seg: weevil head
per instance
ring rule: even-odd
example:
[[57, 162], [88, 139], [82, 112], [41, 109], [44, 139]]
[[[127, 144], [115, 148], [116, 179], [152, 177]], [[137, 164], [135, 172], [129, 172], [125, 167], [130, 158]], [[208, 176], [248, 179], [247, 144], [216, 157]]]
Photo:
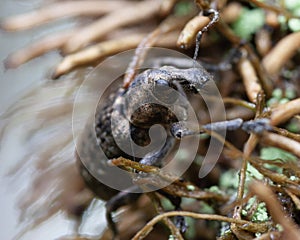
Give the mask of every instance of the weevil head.
[[180, 79], [176, 79], [173, 81], [177, 81], [183, 89], [187, 94], [201, 94], [208, 82], [213, 81], [212, 79], [213, 79], [211, 75], [202, 67], [196, 67], [198, 68], [193, 68], [182, 70], [182, 78]]

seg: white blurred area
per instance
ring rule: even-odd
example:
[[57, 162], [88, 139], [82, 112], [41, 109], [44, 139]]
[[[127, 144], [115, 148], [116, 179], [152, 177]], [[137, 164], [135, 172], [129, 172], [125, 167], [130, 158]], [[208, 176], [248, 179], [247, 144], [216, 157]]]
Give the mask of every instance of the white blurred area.
[[[52, 32], [64, 29], [77, 23], [73, 19], [66, 19], [31, 30], [13, 33], [0, 32], [0, 56], [1, 60], [0, 71], [0, 184], [0, 239], [7, 240], [16, 239], [17, 235], [22, 240], [30, 240], [41, 239], [46, 240], [59, 239], [63, 236], [71, 235], [78, 230], [85, 234], [98, 232], [105, 228], [105, 224], [100, 216], [104, 214], [103, 202], [94, 200], [84, 216], [84, 224], [78, 225], [79, 220], [71, 214], [78, 203], [91, 201], [91, 195], [82, 187], [82, 183], [76, 177], [76, 167], [74, 161], [74, 148], [72, 136], [72, 104], [78, 87], [85, 76], [86, 72], [75, 72], [55, 82], [50, 79], [50, 71], [61, 58], [57, 52], [52, 52], [31, 61], [15, 69], [4, 70], [3, 60], [12, 52], [27, 45], [35, 40]], [[0, 17], [1, 18], [29, 11], [42, 5], [43, 0], [1, 0]]]

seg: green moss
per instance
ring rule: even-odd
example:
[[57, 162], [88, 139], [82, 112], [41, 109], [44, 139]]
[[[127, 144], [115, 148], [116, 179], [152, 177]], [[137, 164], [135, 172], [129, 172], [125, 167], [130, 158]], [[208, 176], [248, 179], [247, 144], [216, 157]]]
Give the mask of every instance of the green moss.
[[[286, 29], [286, 24], [291, 31], [295, 32], [300, 31], [300, 20], [299, 18], [295, 18], [287, 19], [283, 16], [280, 16], [279, 19], [283, 29]], [[293, 16], [299, 17], [300, 15], [300, 1], [298, 0], [285, 0], [284, 3], [286, 8], [291, 12]]]
[[262, 180], [264, 178], [262, 174], [255, 168], [250, 164], [248, 164], [247, 167], [247, 181], [249, 181], [253, 179]]
[[264, 13], [262, 9], [252, 9], [250, 10], [244, 7], [240, 16], [237, 21], [233, 24], [233, 31], [239, 36], [244, 39], [249, 40], [252, 34], [254, 33], [263, 26], [265, 20], [264, 17]]
[[260, 152], [260, 156], [262, 159], [269, 160], [273, 160], [280, 159], [284, 161], [297, 161], [297, 157], [294, 155], [286, 151], [279, 148], [273, 147], [264, 147], [266, 148], [262, 148]]
[[195, 223], [195, 219], [188, 217], [185, 218], [185, 219], [188, 226], [188, 231], [186, 231], [185, 235], [185, 239], [194, 239], [196, 235]]
[[295, 89], [287, 88], [285, 92], [285, 97], [291, 100], [292, 99], [296, 98], [296, 92], [293, 90]]
[[267, 209], [265, 203], [259, 203], [257, 209], [253, 215], [252, 220], [254, 222], [265, 222], [269, 220], [269, 215], [267, 211]]
[[187, 190], [190, 191], [194, 191], [195, 190], [195, 186], [191, 185], [187, 185]]
[[232, 189], [237, 189], [238, 185], [238, 180], [239, 182], [238, 175], [238, 171], [234, 170], [229, 170], [225, 172], [221, 175], [219, 182], [220, 187], [225, 190]]
[[[263, 202], [262, 202], [258, 204], [256, 209], [252, 216], [252, 217], [251, 221], [259, 223], [260, 222], [264, 222], [268, 221], [270, 217], [267, 211], [266, 204]], [[255, 203], [256, 205], [256, 197], [253, 197], [249, 199], [245, 207], [242, 211], [242, 215], [244, 216], [248, 216], [248, 211], [250, 211], [253, 207]]]
[[300, 9], [300, 1], [298, 0], [285, 0], [284, 3], [286, 8], [293, 11], [294, 10], [298, 9], [299, 7]]
[[293, 119], [286, 125], [286, 129], [291, 132], [296, 133], [300, 133], [300, 124], [299, 120], [295, 119]]
[[182, 16], [186, 15], [190, 13], [193, 7], [193, 3], [189, 2], [180, 2], [176, 4], [174, 10], [176, 15], [181, 16]]

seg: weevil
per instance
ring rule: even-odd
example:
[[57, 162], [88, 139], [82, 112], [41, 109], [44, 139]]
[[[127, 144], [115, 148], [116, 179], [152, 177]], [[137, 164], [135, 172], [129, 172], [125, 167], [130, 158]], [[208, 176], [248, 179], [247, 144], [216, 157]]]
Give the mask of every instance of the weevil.
[[[104, 104], [98, 106], [95, 114], [94, 123], [90, 125], [83, 133], [77, 147], [79, 168], [82, 176], [89, 188], [100, 198], [107, 201], [106, 206], [107, 213], [106, 215], [109, 226], [115, 235], [118, 233], [117, 229], [111, 214], [122, 206], [129, 204], [137, 200], [141, 194], [129, 191], [119, 191], [106, 185], [97, 179], [97, 175], [103, 179], [107, 179], [121, 185], [127, 178], [131, 178], [126, 173], [115, 175], [110, 171], [111, 167], [108, 163], [110, 159], [121, 157], [136, 161], [143, 164], [161, 167], [164, 159], [173, 147], [176, 139], [180, 139], [189, 135], [200, 134], [200, 132], [195, 132], [186, 128], [185, 119], [188, 114], [187, 109], [185, 105], [179, 105], [180, 116], [173, 113], [172, 109], [155, 103], [149, 103], [141, 104], [146, 96], [144, 91], [136, 91], [135, 89], [141, 87], [155, 93], [157, 92], [172, 106], [174, 100], [168, 91], [176, 91], [183, 95], [199, 94], [202, 89], [209, 81], [213, 81], [212, 76], [202, 67], [195, 68], [181, 69], [170, 66], [165, 66], [155, 69], [149, 69], [137, 75], [132, 83], [126, 89], [121, 87], [106, 98]], [[114, 136], [120, 139], [132, 139], [134, 143], [140, 146], [147, 146], [150, 142], [149, 130], [153, 124], [161, 124], [167, 133], [166, 141], [159, 151], [153, 151], [148, 153], [143, 156], [136, 157], [134, 153], [129, 154], [123, 151], [116, 142], [117, 140]], [[241, 119], [213, 123], [202, 126], [204, 129], [218, 131], [223, 129], [232, 130], [239, 128], [249, 132], [259, 133], [265, 130], [271, 130], [268, 124], [268, 120], [264, 118], [245, 122]], [[180, 210], [180, 203], [181, 199], [175, 196], [170, 196], [162, 191], [158, 191], [171, 201], [176, 210]], [[187, 226], [182, 217], [177, 217], [174, 222], [184, 232]], [[134, 112], [132, 109], [136, 104], [140, 106]], [[104, 156], [99, 153], [99, 146], [103, 150]], [[94, 134], [96, 137], [96, 141], [92, 141]], [[116, 121], [113, 125], [112, 118]], [[128, 98], [125, 96], [132, 96]]]
[[[104, 104], [98, 106], [96, 111], [94, 124], [89, 125], [80, 138], [77, 148], [77, 155], [79, 167], [82, 176], [89, 188], [100, 198], [107, 201], [106, 207], [108, 224], [116, 235], [117, 229], [111, 217], [111, 213], [120, 207], [136, 200], [141, 195], [137, 193], [120, 192], [104, 184], [97, 179], [94, 175], [101, 175], [102, 178], [113, 178], [112, 181], [120, 181], [120, 185], [127, 176], [111, 176], [110, 167], [107, 160], [117, 158], [121, 156], [147, 165], [161, 166], [163, 158], [167, 155], [174, 145], [180, 129], [176, 123], [185, 119], [187, 115], [187, 109], [184, 105], [179, 105], [179, 117], [169, 108], [153, 103], [147, 103], [143, 104], [131, 115], [132, 106], [141, 103], [146, 96], [144, 91], [136, 91], [135, 89], [142, 87], [152, 92], [160, 94], [160, 97], [167, 101], [171, 99], [170, 91], [177, 91], [184, 96], [187, 94], [196, 94], [200, 92], [203, 87], [207, 82], [212, 81], [212, 76], [203, 68], [198, 68], [180, 69], [170, 66], [165, 66], [157, 69], [149, 69], [137, 75], [128, 88], [120, 88], [109, 95]], [[147, 154], [143, 157], [137, 157], [133, 154], [129, 154], [120, 149], [113, 135], [113, 130], [118, 138], [131, 139], [139, 146], [145, 146], [150, 143], [149, 130], [153, 124], [161, 124], [167, 133], [166, 141], [161, 149]], [[180, 209], [180, 199], [165, 194], [174, 205], [175, 209]], [[182, 218], [177, 218], [176, 223], [184, 232], [185, 224]], [[98, 150], [99, 145], [105, 155], [100, 154]], [[112, 118], [118, 122], [112, 127]], [[91, 141], [96, 133], [96, 141]], [[125, 96], [134, 96], [128, 100]], [[174, 99], [169, 102], [171, 107]], [[95, 172], [90, 171], [95, 168]]]
[[[155, 103], [149, 103], [141, 104], [146, 97], [144, 91], [135, 91], [140, 87], [145, 88], [165, 101], [171, 106], [174, 100], [170, 91], [176, 91], [183, 96], [195, 94], [199, 94], [202, 89], [209, 81], [213, 81], [212, 76], [202, 66], [194, 66], [190, 68], [178, 68], [171, 66], [165, 66], [146, 70], [135, 77], [129, 86], [121, 87], [112, 93], [105, 99], [104, 104], [99, 104], [94, 117], [91, 122], [81, 136], [77, 145], [77, 156], [80, 172], [88, 187], [100, 198], [107, 201], [106, 206], [106, 215], [108, 224], [116, 237], [118, 234], [117, 228], [112, 218], [112, 213], [122, 206], [129, 204], [137, 200], [141, 194], [132, 192], [133, 188], [126, 191], [119, 191], [101, 182], [96, 176], [100, 176], [121, 185], [124, 180], [130, 178], [126, 173], [116, 176], [110, 171], [111, 167], [108, 163], [110, 159], [122, 157], [147, 165], [151, 165], [161, 167], [164, 159], [173, 147], [176, 139], [180, 139], [188, 135], [201, 134], [186, 128], [185, 121], [188, 114], [187, 107], [183, 104], [177, 105], [179, 114], [174, 114], [172, 107], [169, 108]], [[139, 146], [146, 146], [152, 141], [149, 135], [150, 127], [156, 124], [160, 124], [165, 130], [167, 134], [166, 140], [159, 151], [151, 151], [143, 155], [137, 157], [134, 153], [129, 154], [121, 149], [117, 143], [118, 139], [130, 139]], [[236, 120], [210, 124], [202, 127], [210, 130], [217, 131], [228, 127], [230, 131], [241, 127], [246, 131], [253, 131], [257, 133], [265, 130], [269, 130], [267, 119], [259, 119], [255, 121], [243, 123], [243, 119], [234, 119]], [[194, 60], [196, 60], [200, 41], [202, 34], [219, 18], [216, 10], [206, 12], [207, 16], [213, 14], [211, 21], [208, 26], [198, 33], [197, 40], [198, 44], [195, 51]], [[158, 189], [158, 191], [170, 200], [176, 210], [180, 210], [180, 205], [181, 199], [175, 196], [171, 196]], [[186, 229], [186, 225], [183, 217], [176, 217], [175, 224], [183, 233]], [[104, 155], [99, 153], [99, 146], [103, 151]], [[136, 104], [140, 107], [135, 108]]]

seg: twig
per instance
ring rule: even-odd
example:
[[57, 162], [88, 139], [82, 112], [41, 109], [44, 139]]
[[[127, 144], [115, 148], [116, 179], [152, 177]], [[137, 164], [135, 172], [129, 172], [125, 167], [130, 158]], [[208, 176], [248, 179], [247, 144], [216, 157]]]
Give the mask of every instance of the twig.
[[265, 144], [283, 149], [292, 153], [299, 157], [300, 157], [300, 143], [296, 141], [291, 139], [277, 134], [271, 133], [265, 133], [262, 138], [262, 140]]
[[291, 219], [287, 216], [286, 216], [282, 210], [282, 206], [280, 205], [271, 189], [260, 182], [253, 182], [249, 187], [250, 191], [257, 195], [259, 199], [265, 202], [271, 215], [273, 220], [281, 225], [284, 229], [284, 239], [291, 240], [299, 239], [300, 232]]
[[[164, 218], [163, 220], [166, 225], [170, 230], [171, 234], [176, 238], [174, 239], [183, 240], [183, 238], [180, 232], [180, 231], [169, 218]], [[161, 204], [160, 200], [156, 194], [154, 193], [148, 193], [148, 195], [153, 203], [154, 203], [156, 209], [158, 214], [163, 214], [164, 212], [164, 210]]]
[[131, 6], [116, 10], [103, 17], [99, 20], [82, 29], [76, 33], [74, 35], [65, 45], [63, 48], [63, 53], [71, 53], [76, 51], [90, 43], [102, 37], [108, 33], [118, 28], [142, 21], [151, 17], [158, 13], [160, 6], [160, 1], [156, 0], [147, 0], [135, 4]]
[[300, 200], [297, 196], [287, 189], [284, 189], [285, 191], [293, 201], [297, 209], [300, 210]]
[[166, 15], [170, 13], [170, 11], [171, 11], [178, 0], [162, 0], [161, 6], [160, 9], [160, 14], [165, 16]]
[[264, 28], [262, 28], [256, 33], [255, 37], [255, 41], [257, 50], [260, 55], [261, 56], [265, 56], [270, 50], [272, 46], [272, 42], [271, 35], [270, 31]]
[[297, 98], [286, 103], [278, 105], [276, 108], [274, 108], [270, 117], [270, 124], [273, 124], [271, 125], [276, 126], [287, 121], [288, 120], [292, 117], [298, 114], [300, 114], [300, 98]]
[[88, 64], [101, 59], [101, 58], [123, 51], [136, 47], [143, 38], [144, 38], [145, 34], [133, 34], [119, 39], [115, 39], [109, 40], [93, 45], [75, 53], [67, 55], [58, 65], [55, 70], [52, 76], [53, 79], [60, 77], [60, 76], [69, 72], [73, 69], [79, 66]]
[[[289, 184], [291, 186], [297, 186], [299, 185], [295, 182], [289, 179], [290, 178], [285, 175], [280, 173], [278, 173], [264, 167], [263, 165], [266, 164], [271, 164], [270, 161], [261, 159], [256, 157], [252, 157], [248, 159], [252, 166], [253, 166], [263, 175], [267, 178], [268, 178], [275, 183], [277, 183], [281, 185], [285, 185]], [[273, 165], [276, 165], [276, 163], [273, 163]]]
[[273, 91], [273, 83], [264, 68], [262, 67], [261, 62], [261, 61], [254, 50], [250, 44], [244, 44], [243, 46], [246, 50], [248, 54], [250, 60], [256, 72], [261, 85], [263, 90], [267, 97], [270, 97]]
[[300, 134], [293, 133], [283, 128], [279, 128], [274, 126], [273, 127], [274, 132], [283, 136], [286, 137], [290, 138], [298, 142], [300, 142]]
[[[138, 163], [122, 157], [118, 158], [110, 161], [110, 163], [117, 166], [122, 167], [129, 171], [133, 170], [132, 169], [147, 173], [151, 173], [154, 175], [147, 177], [139, 178], [134, 181], [135, 184], [142, 185], [151, 185], [157, 187], [166, 186], [161, 189], [165, 192], [175, 196], [181, 197], [192, 198], [200, 200], [211, 199], [216, 199], [219, 201], [224, 202], [228, 200], [228, 197], [221, 194], [218, 194], [211, 192], [200, 190], [198, 187], [191, 183], [186, 181], [179, 181], [177, 176], [174, 176], [167, 172], [163, 171], [159, 167], [150, 166]], [[193, 190], [189, 190], [190, 186]]]
[[192, 44], [194, 44], [195, 39], [198, 32], [206, 26], [210, 21], [209, 17], [199, 15], [190, 20], [185, 26], [181, 33], [180, 34], [177, 41], [177, 46], [183, 48], [187, 48], [191, 47]]
[[203, 214], [184, 211], [173, 211], [165, 213], [164, 213], [155, 217], [144, 226], [132, 239], [135, 240], [139, 240], [145, 238], [148, 233], [152, 230], [154, 225], [166, 217], [178, 216], [182, 216], [191, 217], [197, 219], [207, 220], [218, 221], [233, 223], [240, 225], [240, 228], [252, 232], [263, 232], [267, 231], [268, 227], [266, 224], [262, 224], [254, 223], [244, 220], [235, 219], [219, 215], [211, 214]]
[[178, 27], [183, 26], [187, 20], [187, 16], [183, 17], [180, 17], [170, 16], [166, 19], [154, 30], [143, 39], [138, 46], [135, 52], [135, 54], [130, 63], [126, 71], [123, 82], [123, 88], [127, 88], [133, 80], [136, 72], [143, 62], [146, 55], [149, 49], [149, 47], [153, 46], [160, 36], [169, 32], [175, 29], [178, 29]]
[[271, 11], [276, 13], [281, 14], [288, 18], [291, 18], [292, 16], [285, 8], [281, 7], [276, 7], [278, 6], [268, 4], [264, 2], [262, 2], [258, 0], [249, 0], [249, 2], [253, 3], [255, 5], [260, 8]]
[[44, 38], [43, 38], [36, 42], [27, 46], [22, 49], [15, 52], [8, 56], [4, 63], [6, 68], [16, 68], [25, 63], [33, 59], [42, 55], [43, 54], [52, 50], [58, 49], [63, 46], [68, 39], [73, 35], [76, 30], [72, 29], [64, 32], [60, 32], [56, 34], [52, 34]]
[[277, 43], [267, 55], [263, 58], [262, 63], [264, 67], [267, 72], [268, 73], [272, 75], [276, 75], [287, 62], [297, 51], [300, 47], [300, 32], [295, 32], [285, 37]]
[[244, 107], [250, 110], [255, 111], [255, 109], [256, 105], [253, 103], [251, 103], [247, 101], [235, 98], [227, 97], [225, 97], [222, 99], [225, 104], [228, 103]]
[[262, 88], [260, 84], [255, 70], [253, 66], [249, 60], [245, 58], [242, 58], [239, 63], [238, 66], [238, 68], [242, 77], [243, 81], [246, 91], [247, 95], [249, 99], [252, 103], [256, 103], [257, 94], [262, 90]]
[[[56, 68], [52, 76], [53, 78], [57, 78], [64, 74], [68, 73], [75, 68], [79, 66], [85, 65], [92, 64], [101, 59], [110, 55], [114, 54], [137, 47], [139, 43], [143, 40], [146, 34], [141, 33], [139, 34], [133, 34], [119, 39], [115, 39], [104, 41], [86, 48], [82, 50], [72, 54], [67, 55], [59, 64]], [[171, 47], [175, 46], [178, 33], [173, 31], [172, 33], [164, 35], [162, 39], [158, 40], [156, 46]]]
[[242, 12], [242, 5], [240, 3], [236, 2], [232, 2], [228, 4], [223, 8], [221, 13], [221, 17], [223, 21], [229, 24], [235, 22]]
[[64, 17], [79, 16], [91, 16], [95, 15], [97, 16], [125, 6], [129, 6], [129, 3], [125, 1], [116, 0], [112, 1], [108, 0], [97, 1], [90, 0], [86, 1], [74, 1], [58, 2], [31, 12], [11, 17], [2, 21], [0, 27], [7, 31], [13, 31], [24, 30], [35, 27], [56, 19]]

